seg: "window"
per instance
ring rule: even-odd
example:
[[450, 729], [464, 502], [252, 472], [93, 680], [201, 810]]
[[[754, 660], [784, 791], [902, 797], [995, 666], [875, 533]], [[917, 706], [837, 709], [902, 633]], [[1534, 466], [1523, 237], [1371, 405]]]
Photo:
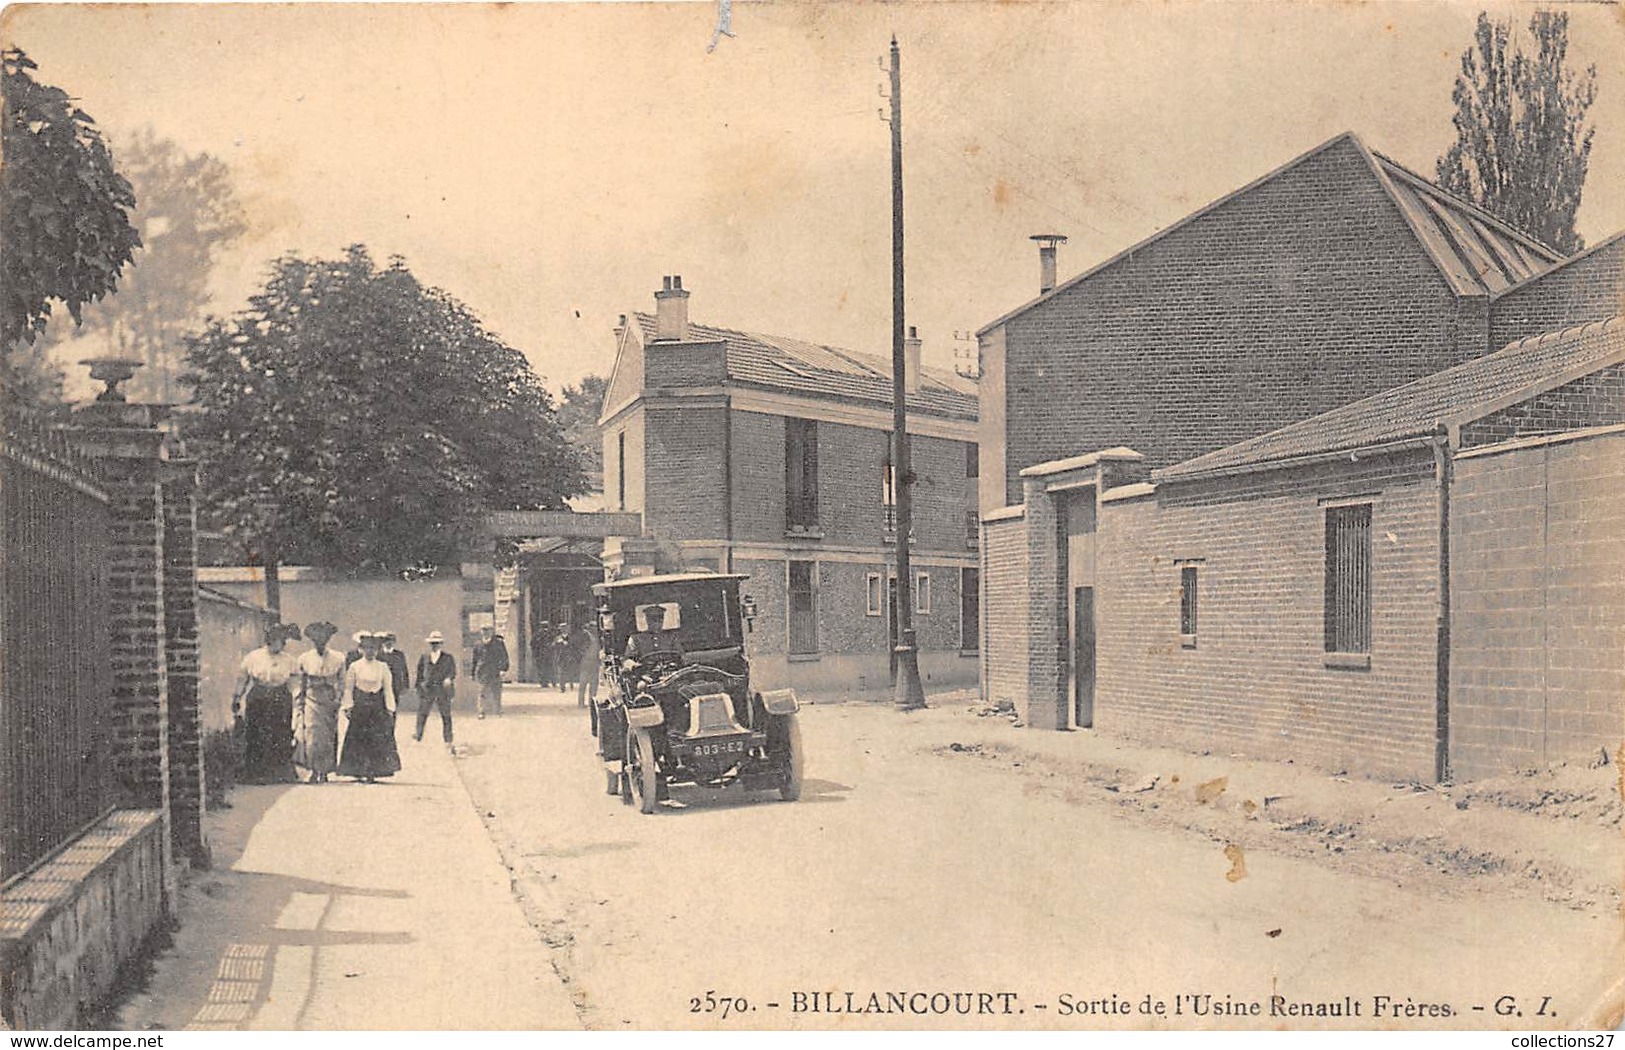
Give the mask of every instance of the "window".
[[960, 584], [960, 650], [969, 652], [978, 651], [980, 646], [979, 603], [979, 568], [962, 568]]
[[788, 566], [788, 625], [789, 655], [811, 655], [819, 652], [816, 598], [816, 563], [809, 561], [789, 561]]
[[817, 421], [787, 417], [785, 447], [786, 523], [789, 531], [806, 531], [816, 529], [818, 522], [817, 475]]
[[895, 477], [893, 467], [893, 450], [892, 435], [889, 431], [885, 433], [886, 449], [882, 462], [881, 475], [881, 500], [883, 519], [883, 530], [889, 533], [896, 530], [896, 500]]
[[880, 573], [868, 573], [866, 579], [866, 615], [877, 617], [881, 615], [883, 611], [882, 604], [883, 600], [882, 577]]
[[1182, 644], [1189, 649], [1196, 646], [1198, 599], [1198, 568], [1194, 565], [1185, 565], [1180, 568], [1180, 632]]
[[979, 478], [979, 445], [970, 442], [966, 447], [966, 478]]
[[974, 510], [969, 510], [964, 513], [966, 545], [969, 549], [979, 549], [979, 533], [980, 517], [978, 512]]
[[623, 429], [617, 436], [617, 470], [618, 510], [626, 510], [626, 435]]
[[928, 615], [931, 611], [931, 578], [927, 572], [917, 573], [915, 595], [915, 610], [917, 614]]
[[1366, 654], [1368, 659], [1359, 666], [1369, 666], [1372, 620], [1371, 568], [1372, 550], [1372, 506], [1368, 504], [1326, 507], [1325, 545], [1324, 646], [1328, 654]]

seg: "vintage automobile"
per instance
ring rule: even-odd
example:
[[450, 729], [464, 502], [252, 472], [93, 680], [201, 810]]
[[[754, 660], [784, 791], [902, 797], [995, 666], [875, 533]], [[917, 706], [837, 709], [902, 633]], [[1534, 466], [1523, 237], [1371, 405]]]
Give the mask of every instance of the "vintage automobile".
[[797, 718], [798, 702], [792, 689], [758, 691], [752, 687], [744, 640], [753, 610], [740, 597], [741, 575], [698, 572], [630, 578], [594, 586], [599, 608], [603, 689], [592, 709], [592, 728], [605, 764], [608, 791], [652, 814], [672, 785], [725, 786], [738, 783], [746, 791], [776, 789], [782, 799], [793, 801], [800, 796], [804, 754]]

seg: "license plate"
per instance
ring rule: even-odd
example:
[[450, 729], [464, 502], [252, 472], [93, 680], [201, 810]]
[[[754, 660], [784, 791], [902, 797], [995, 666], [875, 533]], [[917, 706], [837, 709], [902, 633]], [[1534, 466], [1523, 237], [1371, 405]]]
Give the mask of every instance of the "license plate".
[[690, 754], [696, 757], [725, 757], [745, 754], [747, 750], [747, 741], [741, 737], [728, 740], [701, 742], [691, 745]]

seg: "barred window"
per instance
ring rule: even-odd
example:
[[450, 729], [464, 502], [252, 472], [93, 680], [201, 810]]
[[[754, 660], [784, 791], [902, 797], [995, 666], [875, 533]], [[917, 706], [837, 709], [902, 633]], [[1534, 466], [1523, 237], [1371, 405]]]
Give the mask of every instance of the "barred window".
[[1180, 635], [1187, 646], [1194, 645], [1197, 632], [1198, 594], [1198, 567], [1193, 565], [1181, 566], [1180, 575]]
[[789, 561], [788, 566], [788, 614], [789, 654], [804, 655], [816, 654], [819, 650], [816, 581], [816, 563], [809, 561]]
[[1330, 507], [1326, 508], [1324, 646], [1327, 653], [1369, 654], [1371, 649], [1372, 617], [1371, 567], [1372, 555], [1372, 506], [1368, 504]]

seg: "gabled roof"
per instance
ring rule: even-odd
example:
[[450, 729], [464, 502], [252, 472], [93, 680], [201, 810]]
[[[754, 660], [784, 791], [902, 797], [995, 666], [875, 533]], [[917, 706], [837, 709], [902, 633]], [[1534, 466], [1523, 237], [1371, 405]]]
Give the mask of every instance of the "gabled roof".
[[1513, 342], [1501, 350], [1249, 440], [1153, 472], [1153, 479], [1160, 482], [1268, 468], [1275, 464], [1316, 455], [1355, 451], [1429, 435], [1441, 425], [1460, 426], [1625, 359], [1625, 317], [1615, 317]]
[[1523, 233], [1431, 183], [1396, 162], [1369, 149], [1354, 132], [1344, 132], [1216, 200], [980, 328], [979, 336], [1082, 282], [1339, 144], [1351, 144], [1367, 161], [1367, 169], [1404, 218], [1425, 252], [1457, 295], [1491, 295], [1540, 273], [1563, 257]]
[[[738, 331], [689, 322], [687, 343], [723, 343], [728, 381], [762, 389], [837, 400], [857, 400], [891, 405], [892, 375], [890, 360], [848, 350], [791, 338]], [[908, 396], [908, 411], [973, 420], [977, 418], [978, 402], [974, 383], [958, 375], [931, 368], [922, 368], [920, 388]], [[645, 346], [656, 343], [656, 316], [640, 312], [634, 315]]]

